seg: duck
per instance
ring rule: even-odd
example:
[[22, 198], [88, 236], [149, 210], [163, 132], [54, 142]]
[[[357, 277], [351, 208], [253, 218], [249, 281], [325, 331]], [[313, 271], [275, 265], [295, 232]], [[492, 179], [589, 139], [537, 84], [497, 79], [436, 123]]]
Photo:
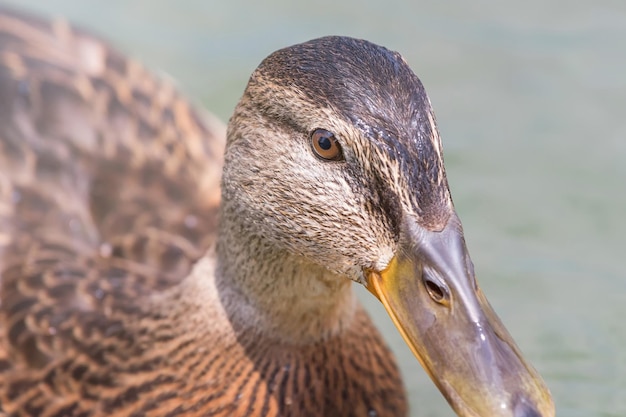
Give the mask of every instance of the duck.
[[2, 7], [0, 19], [0, 416], [246, 416], [407, 417], [406, 393], [395, 358], [355, 294], [352, 285], [363, 285], [381, 302], [413, 353], [459, 417], [554, 417], [552, 395], [536, 370], [527, 362], [479, 288], [448, 186], [437, 122], [424, 86], [400, 54], [368, 41], [331, 35], [281, 49], [266, 57], [252, 75], [227, 127], [206, 111], [188, 101], [167, 78], [154, 74], [95, 35], [59, 19], [51, 20]]

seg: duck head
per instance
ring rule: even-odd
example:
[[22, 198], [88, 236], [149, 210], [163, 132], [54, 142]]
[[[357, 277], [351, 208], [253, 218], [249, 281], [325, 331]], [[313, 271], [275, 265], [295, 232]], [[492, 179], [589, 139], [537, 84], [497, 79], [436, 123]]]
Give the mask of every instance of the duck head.
[[264, 60], [253, 74], [229, 125], [223, 185], [224, 217], [241, 219], [236, 226], [245, 229], [248, 236], [262, 236], [263, 243], [322, 267], [337, 281], [355, 281], [364, 285], [381, 301], [410, 348], [460, 417], [554, 417], [554, 407], [548, 390], [538, 373], [527, 363], [478, 286], [460, 222], [454, 210], [444, 168], [441, 142], [431, 105], [420, 81], [399, 54], [365, 41], [342, 37], [325, 37], [277, 51]]

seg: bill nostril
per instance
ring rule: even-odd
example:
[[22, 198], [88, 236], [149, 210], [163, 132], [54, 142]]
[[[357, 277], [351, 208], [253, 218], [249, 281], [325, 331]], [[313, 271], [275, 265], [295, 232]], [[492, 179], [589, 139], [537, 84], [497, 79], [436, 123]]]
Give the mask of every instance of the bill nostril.
[[449, 292], [447, 288], [442, 283], [438, 282], [426, 275], [423, 278], [423, 282], [426, 289], [430, 297], [437, 303], [445, 305], [449, 305]]

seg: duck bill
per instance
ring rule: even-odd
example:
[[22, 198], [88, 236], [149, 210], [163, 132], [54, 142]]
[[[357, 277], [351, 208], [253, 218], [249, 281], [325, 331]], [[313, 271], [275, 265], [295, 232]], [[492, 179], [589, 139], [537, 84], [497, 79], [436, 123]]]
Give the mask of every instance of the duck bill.
[[384, 271], [367, 273], [367, 288], [381, 301], [405, 340], [417, 358], [459, 416], [468, 417], [552, 417], [555, 413], [551, 396], [541, 377], [524, 359], [515, 343], [477, 285], [473, 275], [473, 267], [466, 248], [460, 223], [454, 214], [443, 231], [435, 232], [426, 230], [414, 223], [405, 223], [401, 235], [401, 248]]

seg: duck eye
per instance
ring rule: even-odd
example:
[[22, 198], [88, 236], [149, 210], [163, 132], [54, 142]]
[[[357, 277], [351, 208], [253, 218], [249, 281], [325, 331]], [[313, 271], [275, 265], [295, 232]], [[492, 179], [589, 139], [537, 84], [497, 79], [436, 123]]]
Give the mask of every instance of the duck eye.
[[313, 149], [316, 155], [325, 160], [339, 160], [343, 159], [343, 154], [340, 146], [334, 134], [324, 129], [315, 129], [311, 135], [311, 140]]

